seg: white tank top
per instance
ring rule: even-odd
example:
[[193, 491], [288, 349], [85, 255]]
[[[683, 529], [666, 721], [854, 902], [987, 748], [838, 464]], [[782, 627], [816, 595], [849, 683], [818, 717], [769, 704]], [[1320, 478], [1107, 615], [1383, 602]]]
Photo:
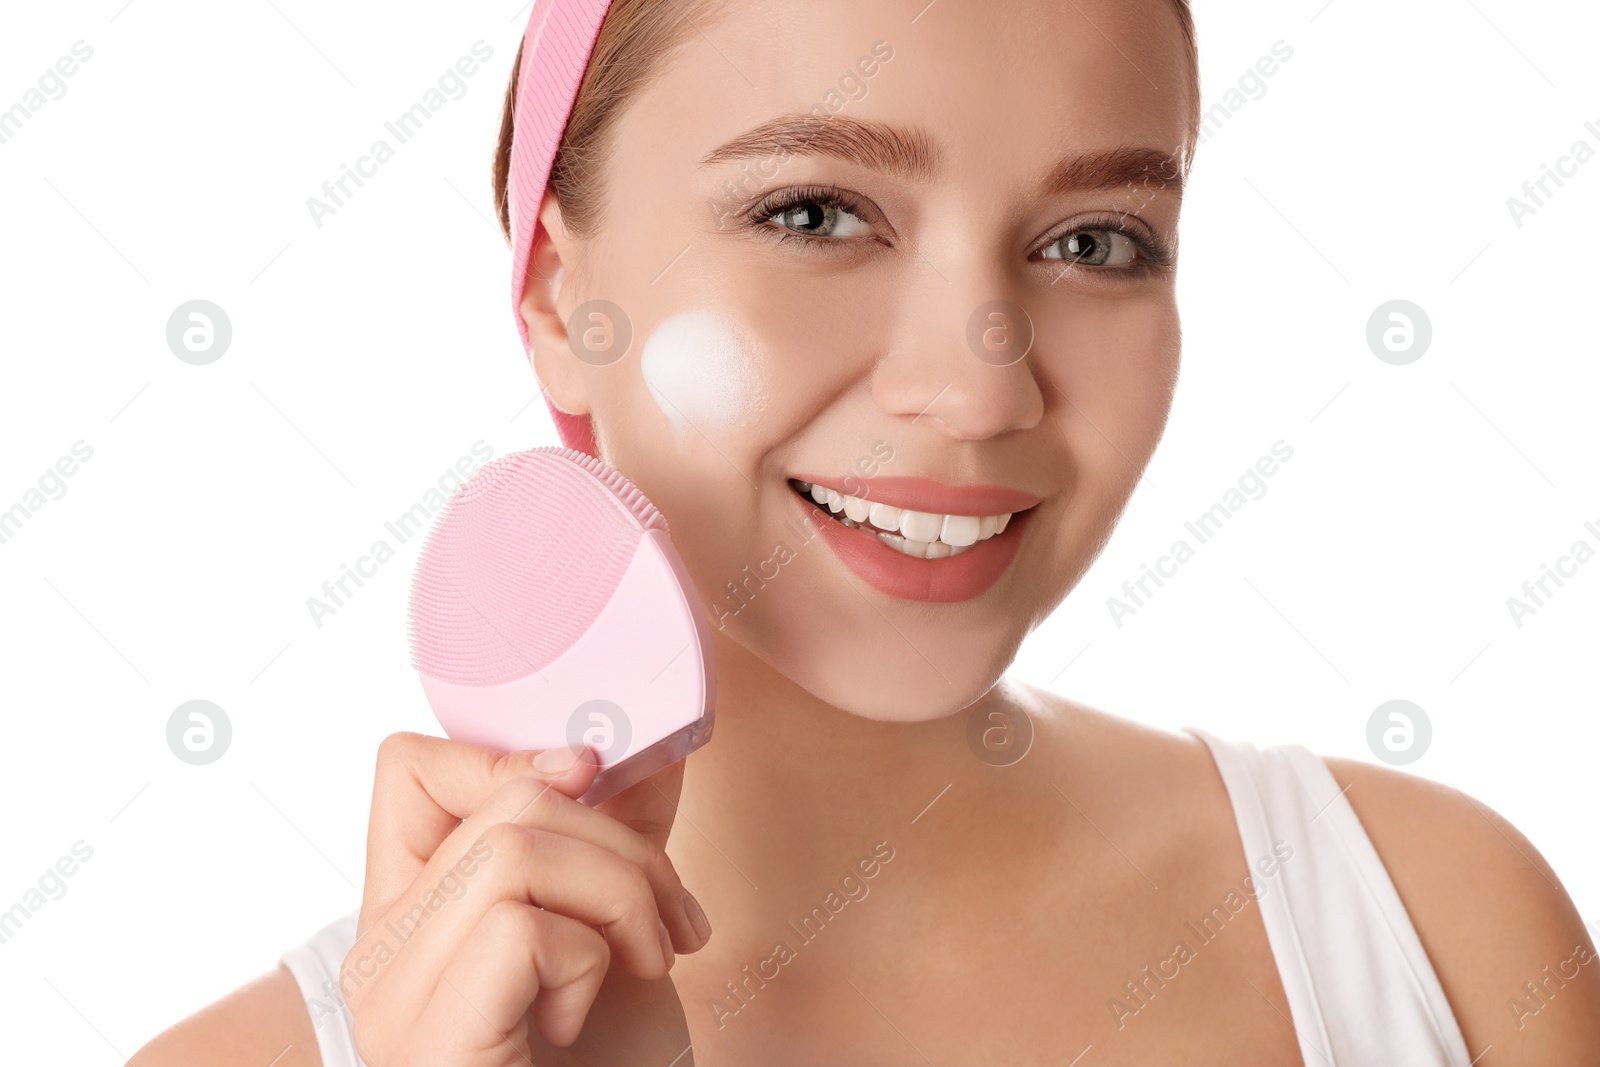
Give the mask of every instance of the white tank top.
[[[1290, 744], [1260, 749], [1251, 744], [1225, 741], [1196, 728], [1187, 730], [1208, 744], [1227, 789], [1247, 857], [1284, 856], [1284, 844], [1294, 851], [1261, 886], [1257, 902], [1288, 1003], [1305, 1067], [1392, 1067], [1471, 1067], [1459, 1026], [1401, 900], [1362, 826], [1323, 761], [1303, 746]], [[281, 957], [300, 987], [314, 1026], [323, 1067], [365, 1067], [353, 1048], [352, 1019], [337, 986], [340, 968], [355, 939], [357, 913], [351, 911]]]

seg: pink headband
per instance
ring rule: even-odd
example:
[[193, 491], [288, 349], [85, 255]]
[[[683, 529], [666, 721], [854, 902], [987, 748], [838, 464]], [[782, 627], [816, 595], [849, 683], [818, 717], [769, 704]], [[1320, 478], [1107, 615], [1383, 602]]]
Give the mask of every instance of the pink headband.
[[[535, 0], [523, 44], [514, 111], [508, 194], [513, 250], [511, 295], [514, 316], [525, 352], [531, 352], [527, 329], [520, 310], [532, 247], [539, 228], [538, 214], [553, 162], [610, 0]], [[550, 404], [552, 417], [564, 446], [593, 455], [596, 451], [590, 418], [565, 414]]]

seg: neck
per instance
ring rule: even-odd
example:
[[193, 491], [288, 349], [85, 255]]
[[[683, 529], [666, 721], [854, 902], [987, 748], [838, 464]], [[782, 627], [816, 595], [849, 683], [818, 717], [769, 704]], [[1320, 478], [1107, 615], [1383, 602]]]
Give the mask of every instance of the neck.
[[896, 849], [916, 838], [958, 837], [967, 861], [982, 847], [983, 826], [1015, 824], [1016, 790], [1023, 776], [980, 760], [968, 742], [970, 717], [993, 710], [1018, 708], [1015, 691], [1003, 681], [966, 710], [924, 721], [877, 721], [849, 713], [816, 698], [730, 640], [719, 640], [716, 722], [711, 742], [687, 759], [678, 822], [690, 824], [674, 857], [687, 886], [730, 878], [729, 864], [756, 886], [804, 884], [870, 854], [875, 843], [886, 840]]

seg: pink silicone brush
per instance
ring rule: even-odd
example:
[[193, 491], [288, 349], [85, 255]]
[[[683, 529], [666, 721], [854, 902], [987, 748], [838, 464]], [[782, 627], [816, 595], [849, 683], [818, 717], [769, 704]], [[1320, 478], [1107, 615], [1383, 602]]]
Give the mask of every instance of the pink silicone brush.
[[452, 496], [428, 535], [414, 575], [409, 608], [412, 658], [431, 707], [449, 737], [506, 751], [588, 744], [601, 760], [601, 771], [581, 800], [593, 806], [689, 754], [710, 739], [716, 686], [710, 637], [701, 603], [658, 510], [624, 476], [586, 453], [554, 447], [515, 453], [488, 464]]

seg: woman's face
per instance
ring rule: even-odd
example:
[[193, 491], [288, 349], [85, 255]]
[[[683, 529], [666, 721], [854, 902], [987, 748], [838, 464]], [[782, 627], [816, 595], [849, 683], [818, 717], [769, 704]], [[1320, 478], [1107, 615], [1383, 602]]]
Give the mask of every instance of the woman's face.
[[[544, 207], [552, 244], [535, 252], [535, 271], [563, 270], [554, 283], [531, 282], [524, 307], [539, 373], [560, 408], [593, 416], [601, 453], [660, 506], [720, 636], [828, 703], [866, 717], [912, 721], [950, 713], [975, 701], [1001, 676], [1025, 635], [1055, 607], [1097, 555], [1161, 436], [1175, 382], [1181, 348], [1172, 269], [1190, 100], [1186, 51], [1171, 0], [1008, 0], [1003, 12], [977, 0], [807, 0], [727, 0], [623, 111], [606, 163], [601, 228], [581, 242], [563, 234], [553, 196]], [[619, 308], [633, 334], [627, 353], [588, 354], [620, 320], [609, 306], [592, 318], [591, 300]], [[838, 516], [802, 491], [806, 482], [854, 498]]]

